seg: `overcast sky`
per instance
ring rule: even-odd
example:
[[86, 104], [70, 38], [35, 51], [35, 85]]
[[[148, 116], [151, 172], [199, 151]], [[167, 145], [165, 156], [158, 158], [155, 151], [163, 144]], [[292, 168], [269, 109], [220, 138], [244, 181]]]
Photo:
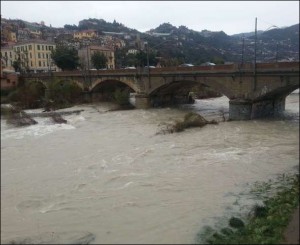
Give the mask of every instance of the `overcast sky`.
[[169, 23], [177, 27], [183, 25], [191, 29], [198, 31], [206, 30], [215, 31], [223, 31], [229, 35], [245, 32], [250, 32], [255, 30], [255, 19], [257, 16], [257, 26], [258, 30], [266, 30], [273, 26], [282, 27], [294, 25], [299, 23], [299, 1], [5, 1], [1, 0], [1, 14], [3, 18], [12, 19], [19, 19], [31, 22], [39, 22], [44, 21], [47, 26], [52, 25], [52, 27], [63, 27], [65, 24], [78, 25], [80, 20], [91, 18], [103, 19], [108, 22], [116, 21], [123, 24], [128, 27], [143, 32], [157, 27], [163, 23]]

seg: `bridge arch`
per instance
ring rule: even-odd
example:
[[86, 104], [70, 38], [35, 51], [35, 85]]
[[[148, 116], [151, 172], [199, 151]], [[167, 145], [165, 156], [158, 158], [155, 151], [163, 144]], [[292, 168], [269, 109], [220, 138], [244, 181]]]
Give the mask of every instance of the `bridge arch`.
[[120, 87], [124, 87], [124, 85], [130, 88], [132, 91], [137, 92], [138, 92], [138, 88], [135, 86], [134, 86], [133, 82], [127, 79], [120, 79], [122, 80], [116, 79], [96, 79], [92, 84], [90, 88], [91, 93], [92, 92], [96, 89], [104, 85], [110, 84], [113, 85]]
[[180, 88], [191, 88], [197, 85], [202, 85], [210, 88], [214, 91], [224, 95], [225, 96], [229, 98], [229, 99], [234, 98], [234, 96], [230, 87], [231, 83], [232, 77], [224, 78], [228, 81], [224, 81], [223, 77], [222, 80], [218, 81], [219, 80], [215, 77], [207, 77], [181, 78], [181, 79], [169, 77], [161, 81], [163, 79], [160, 79], [160, 81], [155, 83], [156, 86], [153, 86], [150, 90], [148, 95], [152, 96], [156, 94], [161, 90], [165, 90], [166, 88], [170, 87], [170, 89], [176, 87], [173, 85], [178, 84]]
[[113, 79], [108, 79], [104, 80], [98, 80], [93, 83], [91, 88], [90, 91], [92, 97], [91, 97], [93, 101], [110, 101], [114, 100], [114, 93], [118, 90], [119, 90], [128, 94], [128, 98], [130, 93], [134, 93], [136, 92], [134, 86], [132, 86], [132, 84], [124, 82], [119, 80]]

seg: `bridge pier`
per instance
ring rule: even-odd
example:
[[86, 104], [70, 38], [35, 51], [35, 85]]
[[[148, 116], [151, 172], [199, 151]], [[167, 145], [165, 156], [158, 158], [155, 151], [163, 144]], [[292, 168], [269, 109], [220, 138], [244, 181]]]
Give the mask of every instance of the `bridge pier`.
[[251, 119], [267, 117], [274, 117], [282, 115], [282, 114], [285, 109], [285, 98], [287, 97], [276, 97], [278, 98], [269, 99], [253, 103], [252, 108], [252, 110]]
[[232, 120], [249, 120], [251, 119], [252, 105], [251, 101], [243, 100], [230, 100], [229, 103], [229, 119]]
[[135, 107], [138, 109], [146, 109], [151, 107], [150, 102], [150, 97], [148, 95], [144, 94], [136, 94], [135, 97]]
[[258, 101], [252, 102], [254, 101], [244, 100], [230, 100], [229, 103], [229, 119], [232, 120], [248, 120], [267, 117], [274, 117], [282, 115], [282, 114], [285, 109], [285, 96], [281, 97], [278, 97], [273, 99], [269, 99]]
[[50, 92], [49, 88], [46, 88], [45, 91], [45, 96], [44, 96], [46, 101], [48, 101], [50, 96]]

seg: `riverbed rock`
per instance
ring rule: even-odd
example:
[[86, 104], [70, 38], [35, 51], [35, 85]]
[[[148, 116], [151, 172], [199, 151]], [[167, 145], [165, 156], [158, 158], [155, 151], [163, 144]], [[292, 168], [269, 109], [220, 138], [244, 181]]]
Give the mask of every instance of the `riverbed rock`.
[[214, 120], [209, 121], [205, 119], [205, 118], [198, 114], [193, 112], [189, 112], [191, 113], [186, 114], [184, 118], [184, 120], [185, 128], [192, 127], [202, 127], [206, 125], [207, 124], [218, 124], [218, 122]]
[[53, 113], [50, 114], [50, 116], [55, 123], [60, 123], [58, 124], [67, 123], [67, 120], [63, 119], [61, 115], [53, 112]]
[[162, 134], [178, 132], [184, 131], [184, 129], [192, 127], [202, 127], [208, 124], [218, 124], [218, 122], [214, 120], [209, 121], [205, 119], [205, 118], [198, 114], [193, 112], [189, 112], [191, 113], [186, 114], [183, 121], [177, 121], [173, 123], [167, 123], [163, 124], [163, 126], [157, 134]]
[[[9, 124], [13, 125], [17, 127], [26, 126], [37, 124], [37, 121], [36, 121], [29, 116], [29, 115], [19, 108], [12, 106], [8, 106], [4, 108], [1, 107], [1, 115], [3, 115], [6, 119], [8, 124]], [[2, 111], [3, 110], [5, 111]]]

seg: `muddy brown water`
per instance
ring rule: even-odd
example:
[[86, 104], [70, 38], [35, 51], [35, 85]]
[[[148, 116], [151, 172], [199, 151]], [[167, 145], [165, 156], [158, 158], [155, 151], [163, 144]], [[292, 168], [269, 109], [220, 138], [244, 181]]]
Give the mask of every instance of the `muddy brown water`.
[[[35, 117], [39, 124], [21, 128], [12, 128], [1, 119], [1, 244], [13, 241], [27, 243], [146, 243], [150, 244], [165, 243], [194, 243], [198, 232], [206, 225], [214, 225], [221, 216], [244, 211], [256, 201], [238, 196], [238, 193], [248, 190], [255, 181], [263, 181], [283, 173], [298, 171], [299, 161], [299, 92], [287, 97], [285, 118], [276, 120], [261, 120], [222, 122], [217, 125], [208, 125], [202, 128], [192, 128], [180, 133], [160, 135], [156, 134], [166, 122], [181, 120], [188, 111], [196, 111], [206, 118], [222, 121], [222, 110], [228, 118], [228, 99], [224, 97], [215, 99], [197, 100], [195, 104], [174, 108], [106, 112], [110, 107], [108, 103], [76, 106], [71, 110], [85, 110], [78, 114], [66, 115], [67, 124], [54, 124], [49, 118]], [[39, 109], [26, 112], [39, 112]], [[232, 205], [237, 202], [241, 205]]]

